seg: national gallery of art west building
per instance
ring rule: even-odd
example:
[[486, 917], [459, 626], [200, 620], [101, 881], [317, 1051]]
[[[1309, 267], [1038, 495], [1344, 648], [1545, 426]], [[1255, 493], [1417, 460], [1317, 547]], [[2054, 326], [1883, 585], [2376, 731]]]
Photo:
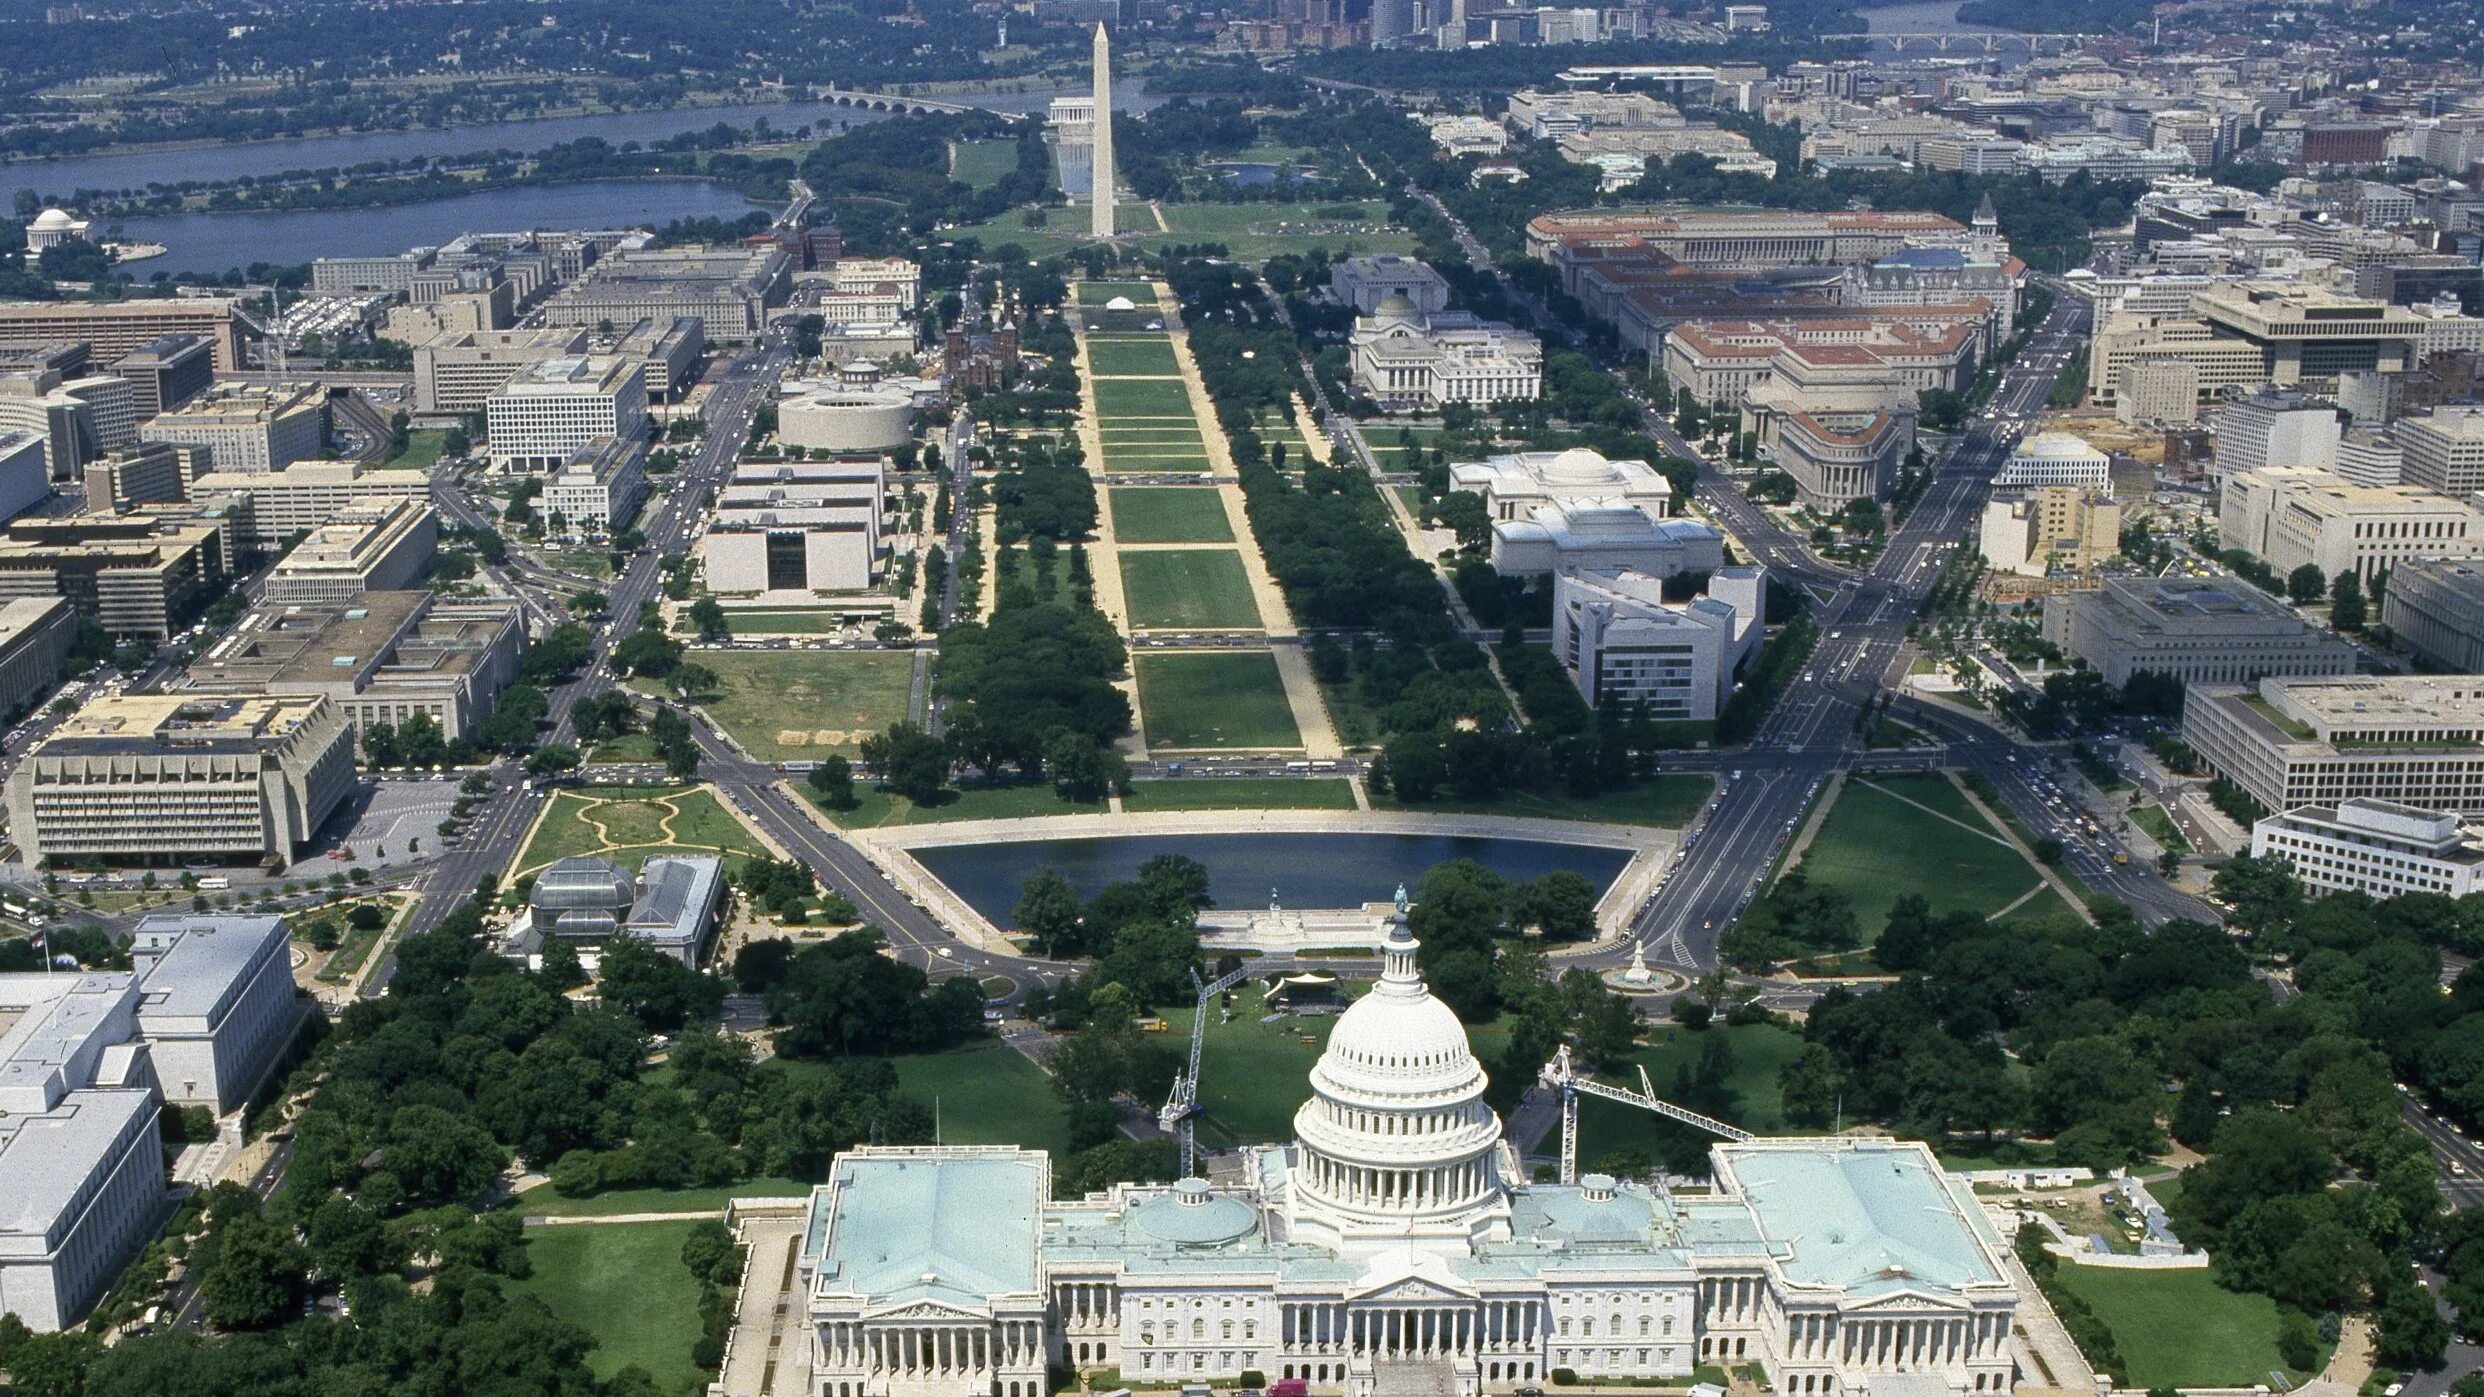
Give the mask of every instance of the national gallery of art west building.
[[1117, 1368], [1128, 1383], [1231, 1382], [1247, 1370], [1351, 1397], [1461, 1397], [1543, 1383], [1558, 1368], [1596, 1378], [1687, 1377], [1698, 1364], [1758, 1364], [1786, 1397], [1962, 1397], [2010, 1390], [2015, 1293], [1996, 1237], [1964, 1182], [1944, 1173], [1921, 1144], [1865, 1139], [1770, 1139], [1715, 1147], [1712, 1192], [1691, 1195], [1588, 1175], [1572, 1186], [1529, 1183], [1484, 1098], [1486, 1079], [1453, 1012], [1425, 990], [1401, 915], [1380, 982], [1336, 1023], [1289, 1144], [1253, 1149], [1240, 1184], [1121, 1185], [1078, 1201], [1053, 1201], [1048, 1155], [1005, 1147], [862, 1148], [840, 1156], [812, 1197], [797, 1261], [817, 1397], [1042, 1397], [1048, 1363]]

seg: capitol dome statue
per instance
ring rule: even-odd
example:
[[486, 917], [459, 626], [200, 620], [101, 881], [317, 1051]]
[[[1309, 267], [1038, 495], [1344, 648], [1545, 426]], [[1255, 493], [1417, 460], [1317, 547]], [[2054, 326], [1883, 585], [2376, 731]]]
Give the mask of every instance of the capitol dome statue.
[[1461, 1253], [1476, 1242], [1507, 1235], [1510, 1217], [1500, 1119], [1484, 1100], [1487, 1078], [1454, 1011], [1428, 991], [1416, 967], [1417, 944], [1407, 923], [1406, 894], [1400, 889], [1378, 984], [1340, 1017], [1310, 1078], [1312, 1095], [1295, 1116], [1296, 1148], [1285, 1209], [1289, 1236], [1355, 1255], [1427, 1242]]

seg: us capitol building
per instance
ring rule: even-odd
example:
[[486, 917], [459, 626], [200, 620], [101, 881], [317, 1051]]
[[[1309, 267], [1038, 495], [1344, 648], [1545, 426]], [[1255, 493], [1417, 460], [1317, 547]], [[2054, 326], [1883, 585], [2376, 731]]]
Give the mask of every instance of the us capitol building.
[[817, 1397], [1042, 1397], [1048, 1363], [1118, 1368], [1126, 1383], [1231, 1382], [1247, 1371], [1353, 1397], [1465, 1397], [1545, 1382], [1555, 1369], [1597, 1378], [1687, 1378], [1697, 1364], [1760, 1365], [1780, 1394], [1918, 1397], [2007, 1392], [2014, 1377], [2009, 1341], [2017, 1299], [1995, 1235], [1963, 1181], [1945, 1175], [1922, 1144], [1872, 1139], [1777, 1139], [1715, 1146], [1712, 1192], [1685, 1195], [1591, 1174], [1572, 1185], [1530, 1184], [1485, 1097], [1486, 1078], [1454, 1013], [1425, 989], [1401, 909], [1378, 984], [1338, 1020], [1296, 1119], [1293, 1143], [1249, 1150], [1240, 1186], [1123, 1184], [1074, 1202], [1053, 1201], [1048, 1155], [1006, 1147], [861, 1148], [839, 1156], [811, 1198], [797, 1257]]

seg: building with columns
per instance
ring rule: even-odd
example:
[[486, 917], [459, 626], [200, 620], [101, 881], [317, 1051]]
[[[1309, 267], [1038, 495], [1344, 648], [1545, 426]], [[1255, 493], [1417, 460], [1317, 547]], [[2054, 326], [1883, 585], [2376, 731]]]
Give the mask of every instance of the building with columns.
[[1880, 1139], [1768, 1139], [1716, 1146], [1711, 1192], [1695, 1195], [1591, 1174], [1572, 1184], [1530, 1183], [1491, 1106], [1463, 1024], [1422, 983], [1401, 895], [1379, 982], [1341, 1017], [1312, 1075], [1291, 1143], [1246, 1150], [1238, 1177], [1120, 1185], [1073, 1201], [1054, 1201], [1048, 1155], [1006, 1147], [868, 1147], [841, 1154], [810, 1200], [795, 1271], [810, 1322], [808, 1352], [787, 1356], [815, 1397], [1041, 1397], [1048, 1364], [1113, 1368], [1135, 1384], [1295, 1378], [1344, 1397], [1416, 1392], [1461, 1397], [1540, 1384], [1564, 1369], [1584, 1380], [1688, 1377], [1700, 1363], [1757, 1364], [1787, 1397], [2006, 1393], [2015, 1376], [2009, 1338], [2017, 1300], [1996, 1236], [1964, 1181], [1944, 1173], [1924, 1145]]

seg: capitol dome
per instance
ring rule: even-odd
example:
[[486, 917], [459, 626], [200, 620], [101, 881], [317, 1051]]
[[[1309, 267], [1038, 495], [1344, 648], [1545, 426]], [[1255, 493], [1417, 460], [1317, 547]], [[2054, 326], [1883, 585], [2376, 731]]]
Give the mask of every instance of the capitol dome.
[[1415, 320], [1421, 314], [1413, 301], [1402, 293], [1392, 292], [1375, 304], [1373, 311], [1373, 319], [1383, 322], [1401, 322]]
[[1297, 1111], [1290, 1219], [1293, 1235], [1349, 1251], [1426, 1237], [1465, 1244], [1506, 1226], [1498, 1116], [1483, 1100], [1487, 1079], [1456, 1013], [1429, 992], [1420, 976], [1401, 889], [1379, 983], [1340, 1018], [1310, 1078], [1312, 1097]]

